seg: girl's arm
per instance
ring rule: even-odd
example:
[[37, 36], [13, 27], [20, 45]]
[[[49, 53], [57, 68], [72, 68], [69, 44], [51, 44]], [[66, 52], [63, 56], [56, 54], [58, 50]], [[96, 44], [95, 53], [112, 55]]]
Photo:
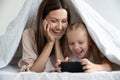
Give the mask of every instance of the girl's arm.
[[103, 57], [101, 66], [102, 66], [104, 71], [111, 71], [112, 69], [111, 62], [105, 57]]
[[60, 62], [65, 60], [64, 59], [61, 49], [59, 40], [56, 40], [55, 43], [55, 53], [56, 59], [54, 67], [55, 66], [56, 67], [56, 71], [59, 72], [61, 72], [61, 68], [58, 66], [62, 63]]
[[101, 64], [97, 64], [93, 63], [86, 58], [84, 58], [80, 60], [80, 61], [83, 66], [83, 70], [86, 72], [92, 72], [105, 71], [111, 71], [112, 70], [111, 65], [111, 63], [105, 58], [104, 57]]

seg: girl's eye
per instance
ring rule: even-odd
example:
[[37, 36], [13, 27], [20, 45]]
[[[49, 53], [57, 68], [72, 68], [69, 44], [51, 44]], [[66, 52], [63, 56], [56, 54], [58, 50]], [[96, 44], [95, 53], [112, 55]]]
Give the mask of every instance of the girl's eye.
[[83, 42], [79, 42], [79, 44], [83, 44]]
[[69, 45], [74, 45], [74, 43], [69, 43]]

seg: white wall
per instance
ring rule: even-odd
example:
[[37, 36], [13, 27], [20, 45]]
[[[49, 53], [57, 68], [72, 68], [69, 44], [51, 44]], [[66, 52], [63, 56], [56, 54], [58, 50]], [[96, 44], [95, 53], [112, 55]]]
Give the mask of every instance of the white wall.
[[120, 30], [120, 0], [84, 0], [87, 2], [98, 12], [100, 13], [102, 17], [103, 17], [109, 22], [114, 25]]
[[4, 34], [7, 28], [7, 27], [12, 20], [14, 20], [17, 15], [22, 7], [25, 1], [26, 0], [0, 0], [0, 36]]

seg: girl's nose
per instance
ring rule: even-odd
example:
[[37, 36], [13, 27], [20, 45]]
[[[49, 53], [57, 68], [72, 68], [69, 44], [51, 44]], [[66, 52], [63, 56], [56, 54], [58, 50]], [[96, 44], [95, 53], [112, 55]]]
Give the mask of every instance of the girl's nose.
[[75, 42], [74, 48], [75, 50], [79, 49], [79, 45], [76, 43]]

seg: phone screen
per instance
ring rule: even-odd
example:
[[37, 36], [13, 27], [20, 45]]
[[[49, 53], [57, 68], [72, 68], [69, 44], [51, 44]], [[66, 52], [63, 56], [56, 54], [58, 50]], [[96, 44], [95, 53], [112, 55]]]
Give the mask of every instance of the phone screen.
[[64, 72], [83, 72], [85, 71], [81, 68], [83, 67], [80, 62], [61, 62], [61, 64], [59, 66], [61, 67], [61, 71]]

